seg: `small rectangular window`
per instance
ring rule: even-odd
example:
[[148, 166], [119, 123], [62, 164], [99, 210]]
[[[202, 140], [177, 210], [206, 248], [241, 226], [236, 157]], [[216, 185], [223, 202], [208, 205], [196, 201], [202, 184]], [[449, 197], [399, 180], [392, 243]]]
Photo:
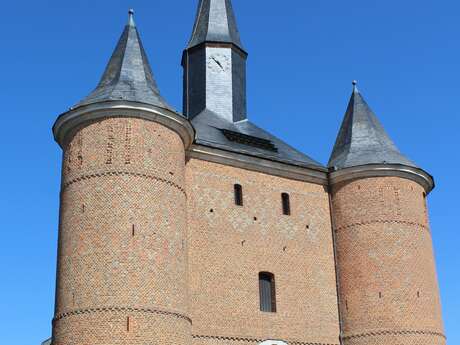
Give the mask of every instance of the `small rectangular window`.
[[234, 186], [234, 190], [235, 204], [239, 206], [243, 206], [243, 195], [242, 186], [238, 184], [235, 184]]
[[286, 215], [290, 215], [291, 213], [290, 203], [290, 199], [289, 194], [285, 193], [283, 193], [282, 196], [282, 204], [283, 214]]
[[266, 272], [260, 272], [259, 275], [259, 282], [260, 304], [260, 310], [264, 312], [276, 312], [276, 294], [274, 274]]

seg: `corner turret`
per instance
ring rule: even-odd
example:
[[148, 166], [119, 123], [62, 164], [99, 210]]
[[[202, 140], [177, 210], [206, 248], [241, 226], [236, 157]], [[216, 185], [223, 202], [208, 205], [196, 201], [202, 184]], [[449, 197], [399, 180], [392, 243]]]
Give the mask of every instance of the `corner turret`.
[[185, 177], [185, 152], [191, 144], [195, 133], [188, 120], [171, 110], [160, 95], [130, 11], [128, 23], [96, 90], [75, 107], [58, 118], [54, 127], [54, 134], [63, 151], [55, 314], [53, 321], [52, 345], [87, 344], [145, 344], [184, 345], [192, 343], [191, 328], [188, 305], [187, 264], [187, 213]]
[[341, 336], [343, 345], [420, 344], [445, 345], [445, 341], [428, 214], [426, 196], [434, 187], [433, 178], [400, 153], [354, 84], [352, 96], [329, 163], [330, 175], [331, 210], [335, 242], [340, 314], [342, 322]]

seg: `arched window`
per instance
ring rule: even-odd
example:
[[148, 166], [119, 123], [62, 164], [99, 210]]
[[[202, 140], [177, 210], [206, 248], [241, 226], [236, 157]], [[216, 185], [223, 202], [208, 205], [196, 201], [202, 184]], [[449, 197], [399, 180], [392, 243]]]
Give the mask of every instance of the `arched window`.
[[282, 196], [282, 206], [283, 214], [285, 215], [289, 215], [291, 214], [290, 199], [289, 194], [285, 193], [283, 193]]
[[275, 279], [273, 274], [268, 272], [259, 272], [259, 283], [260, 305], [260, 310], [264, 312], [276, 312], [276, 298]]
[[238, 184], [235, 184], [234, 187], [234, 192], [235, 204], [239, 206], [243, 206], [243, 193], [242, 186]]

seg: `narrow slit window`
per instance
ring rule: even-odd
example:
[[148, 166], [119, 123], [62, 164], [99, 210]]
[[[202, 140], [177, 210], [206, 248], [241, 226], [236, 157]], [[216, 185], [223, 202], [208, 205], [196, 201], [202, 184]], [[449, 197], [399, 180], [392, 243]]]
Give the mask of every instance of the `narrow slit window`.
[[260, 272], [259, 275], [259, 283], [260, 305], [260, 310], [263, 312], [276, 312], [276, 294], [274, 274], [266, 272]]
[[235, 204], [238, 206], [243, 206], [243, 193], [242, 186], [238, 184], [235, 184], [234, 186], [234, 190]]
[[290, 198], [289, 194], [285, 193], [283, 193], [282, 196], [282, 204], [283, 214], [286, 215], [290, 215], [291, 213]]

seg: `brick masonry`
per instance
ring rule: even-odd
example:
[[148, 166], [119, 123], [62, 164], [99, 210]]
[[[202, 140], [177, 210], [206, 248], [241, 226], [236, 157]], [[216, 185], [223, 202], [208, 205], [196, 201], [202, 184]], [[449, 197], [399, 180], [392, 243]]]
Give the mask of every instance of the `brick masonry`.
[[191, 342], [191, 321], [188, 313], [186, 233], [185, 155], [182, 141], [176, 133], [155, 123], [137, 119], [113, 118], [94, 123], [79, 131], [65, 151], [63, 171], [56, 307], [54, 323], [54, 345], [121, 344], [186, 344]]
[[341, 310], [345, 345], [354, 345], [445, 344], [438, 288], [424, 191], [422, 187], [414, 182], [396, 177], [381, 177], [364, 179], [336, 185], [332, 192], [334, 228], [335, 232], [340, 292]]
[[[334, 258], [329, 210], [328, 195], [323, 186], [291, 180], [193, 159], [188, 162], [186, 170], [189, 218], [189, 262], [191, 315], [193, 322], [194, 343], [202, 345], [254, 342], [270, 339], [283, 339], [292, 343], [338, 344], [339, 334]], [[259, 297], [258, 274], [261, 270], [275, 274], [277, 307], [277, 313], [264, 313], [259, 310]], [[291, 216], [282, 215], [281, 193], [289, 193], [291, 202]], [[236, 206], [234, 200], [234, 184], [241, 184], [243, 188], [243, 206]]]
[[[126, 117], [117, 117], [94, 122], [79, 130], [64, 150], [61, 198], [56, 306], [53, 330], [54, 345], [120, 345], [183, 344], [207, 345], [260, 343], [268, 339], [285, 341], [293, 345], [339, 345], [340, 333], [336, 273], [338, 277], [343, 339], [344, 345], [445, 345], [439, 297], [424, 191], [417, 183], [397, 177], [368, 178], [334, 185], [332, 191], [332, 225], [328, 189], [321, 185], [288, 179], [191, 158], [186, 163], [184, 143], [176, 133], [154, 122]], [[259, 306], [258, 272], [267, 271], [275, 274], [277, 313], [261, 313]], [[281, 193], [290, 194], [291, 215], [282, 215]], [[243, 186], [243, 207], [234, 203], [234, 183]], [[336, 265], [333, 239], [336, 243]]]

